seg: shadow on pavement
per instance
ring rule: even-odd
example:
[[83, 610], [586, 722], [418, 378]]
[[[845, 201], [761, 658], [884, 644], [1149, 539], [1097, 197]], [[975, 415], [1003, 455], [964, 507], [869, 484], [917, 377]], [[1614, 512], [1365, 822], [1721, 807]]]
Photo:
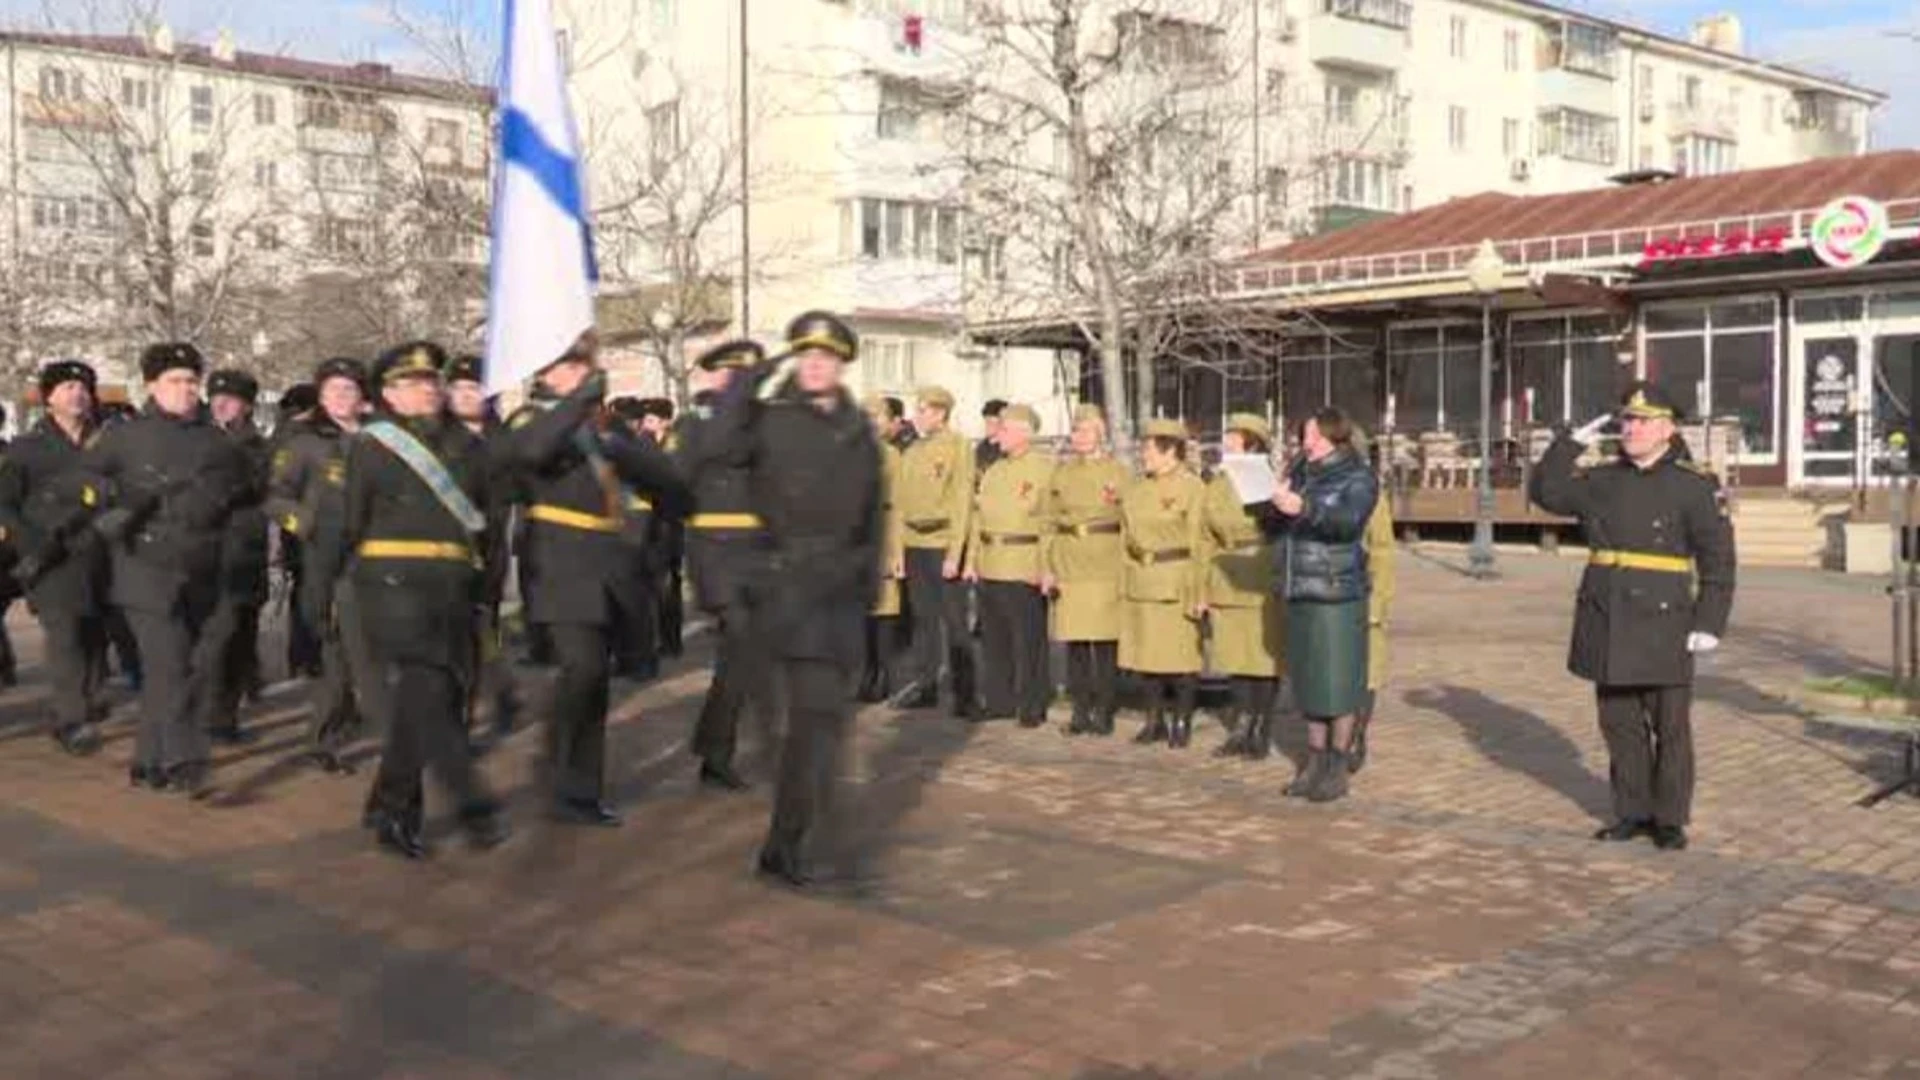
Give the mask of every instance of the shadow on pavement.
[[1560, 794], [1599, 821], [1610, 813], [1611, 800], [1607, 782], [1584, 767], [1579, 747], [1545, 719], [1533, 713], [1502, 702], [1476, 690], [1446, 684], [1438, 688], [1409, 690], [1403, 697], [1408, 705], [1441, 713], [1460, 726], [1483, 757], [1505, 769], [1524, 775]]

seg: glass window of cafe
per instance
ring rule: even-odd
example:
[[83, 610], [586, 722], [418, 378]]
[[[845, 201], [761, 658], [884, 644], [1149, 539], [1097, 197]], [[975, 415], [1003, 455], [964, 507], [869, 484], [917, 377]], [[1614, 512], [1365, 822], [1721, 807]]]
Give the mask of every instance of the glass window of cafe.
[[1445, 431], [1464, 438], [1479, 434], [1480, 329], [1478, 323], [1393, 328], [1389, 337], [1389, 362], [1395, 377], [1393, 385], [1395, 428], [1404, 434], [1415, 435], [1431, 431]]
[[1614, 321], [1607, 316], [1557, 315], [1513, 319], [1509, 335], [1509, 359], [1516, 421], [1523, 425], [1581, 424], [1616, 407], [1619, 384], [1619, 346]]
[[1737, 419], [1741, 429], [1741, 454], [1744, 459], [1777, 460], [1779, 448], [1777, 425], [1777, 312], [1773, 297], [1723, 299], [1710, 302], [1650, 305], [1641, 311], [1647, 377], [1660, 382], [1678, 400], [1690, 419]]
[[1379, 403], [1374, 336], [1365, 332], [1331, 331], [1321, 334], [1291, 336], [1286, 339], [1279, 366], [1281, 413], [1289, 430], [1302, 423], [1316, 411], [1329, 406], [1338, 407], [1369, 433], [1378, 426]]

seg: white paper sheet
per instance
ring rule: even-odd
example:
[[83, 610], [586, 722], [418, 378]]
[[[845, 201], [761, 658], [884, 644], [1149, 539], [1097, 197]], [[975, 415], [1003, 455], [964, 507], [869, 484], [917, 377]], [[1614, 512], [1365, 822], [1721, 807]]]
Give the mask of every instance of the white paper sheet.
[[1221, 460], [1221, 470], [1230, 480], [1242, 505], [1261, 503], [1271, 500], [1275, 490], [1275, 475], [1270, 461], [1265, 454], [1224, 454]]

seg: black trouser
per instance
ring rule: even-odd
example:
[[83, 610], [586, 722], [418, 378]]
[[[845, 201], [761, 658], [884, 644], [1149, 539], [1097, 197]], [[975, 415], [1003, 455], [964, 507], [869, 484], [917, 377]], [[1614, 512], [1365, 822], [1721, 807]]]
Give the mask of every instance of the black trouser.
[[[300, 604], [295, 599], [287, 603], [287, 669], [290, 677], [317, 676], [323, 669], [323, 645], [321, 635], [307, 620], [302, 613]], [[296, 567], [290, 571], [289, 597], [296, 598], [301, 595], [301, 571]]]
[[797, 856], [811, 829], [830, 813], [842, 746], [850, 718], [848, 673], [831, 661], [787, 658], [780, 662], [780, 677], [786, 705], [787, 726], [767, 845]]
[[1650, 822], [1666, 826], [1685, 826], [1689, 821], [1694, 782], [1694, 765], [1690, 716], [1691, 686], [1643, 687], [1598, 686], [1597, 695], [1600, 726], [1609, 751], [1611, 788], [1615, 815], [1619, 821]]
[[15, 651], [5, 623], [6, 612], [11, 606], [12, 600], [0, 602], [0, 679], [10, 681], [17, 678], [17, 661]]
[[467, 694], [467, 710], [470, 715], [481, 701], [490, 702], [495, 710], [493, 718], [495, 730], [504, 731], [510, 726], [516, 705], [512, 666], [505, 650], [499, 618], [498, 605], [488, 608], [477, 621], [474, 643], [473, 670], [478, 674]]
[[203, 649], [208, 661], [205, 673], [205, 690], [201, 702], [203, 726], [210, 731], [237, 729], [241, 700], [250, 688], [257, 668], [256, 659], [258, 606], [251, 597], [222, 597], [203, 630]]
[[970, 702], [974, 693], [972, 646], [968, 624], [967, 587], [963, 582], [944, 578], [945, 553], [943, 549], [910, 547], [905, 550], [906, 582], [909, 609], [913, 620], [911, 650], [911, 679], [922, 686], [937, 687], [943, 660], [950, 669], [956, 702]]
[[98, 616], [44, 610], [38, 613], [43, 635], [44, 651], [52, 689], [50, 704], [55, 731], [70, 730], [82, 724], [99, 722], [105, 712], [100, 697], [100, 687], [105, 678], [107, 640], [104, 619]]
[[310, 749], [318, 753], [335, 754], [356, 738], [369, 719], [378, 725], [391, 719], [383, 707], [386, 685], [378, 675], [359, 619], [359, 607], [352, 587], [343, 581], [335, 590], [335, 607], [330, 625], [325, 628], [322, 646], [322, 670], [314, 685], [312, 708], [307, 733]]
[[386, 815], [416, 830], [420, 826], [423, 810], [423, 768], [431, 767], [464, 820], [491, 814], [497, 806], [481, 782], [469, 753], [465, 726], [466, 686], [446, 667], [409, 663], [388, 663], [376, 674], [394, 708], [387, 727], [382, 758], [366, 805], [369, 813]]
[[864, 663], [861, 685], [885, 689], [891, 685], [896, 659], [901, 647], [901, 619], [896, 616], [878, 616], [870, 615], [865, 622], [864, 651]]
[[207, 763], [210, 758], [210, 744], [202, 719], [202, 697], [208, 690], [206, 679], [211, 662], [203, 633], [214, 603], [183, 600], [173, 612], [127, 611], [127, 618], [141, 655], [143, 677], [134, 764], [152, 770]]
[[683, 654], [684, 614], [684, 583], [681, 566], [677, 561], [660, 575], [658, 597], [658, 649], [662, 656], [677, 657]]
[[742, 610], [724, 609], [716, 614], [720, 638], [713, 676], [693, 734], [691, 751], [705, 761], [724, 766], [731, 764], [736, 751], [740, 717], [747, 708], [763, 705], [765, 686], [765, 661], [760, 651], [761, 645], [751, 632], [750, 621]]
[[1279, 682], [1278, 678], [1232, 676], [1230, 687], [1231, 702], [1235, 710], [1240, 712], [1242, 723], [1270, 720], [1278, 697]]
[[1141, 678], [1147, 682], [1147, 705], [1149, 710], [1156, 712], [1169, 708], [1175, 718], [1190, 716], [1197, 708], [1198, 674], [1143, 674]]
[[558, 623], [548, 626], [558, 672], [552, 714], [547, 725], [547, 764], [551, 770], [552, 798], [558, 802], [590, 803], [603, 800], [606, 724], [609, 701], [610, 658], [612, 629], [605, 625]]
[[660, 585], [658, 572], [646, 567], [638, 577], [634, 595], [629, 598], [634, 608], [620, 618], [611, 642], [617, 661], [617, 670], [621, 675], [650, 677], [657, 671], [660, 654]]
[[1119, 674], [1116, 641], [1075, 641], [1067, 643], [1067, 684], [1076, 712], [1085, 712], [1088, 718], [1105, 727], [1109, 727], [1118, 708]]
[[143, 667], [136, 637], [124, 612], [117, 608], [110, 608], [104, 619], [105, 633], [111, 645], [118, 672], [138, 684], [142, 679]]
[[983, 581], [979, 583], [983, 694], [986, 713], [990, 716], [1014, 716], [1031, 721], [1045, 718], [1051, 695], [1046, 599], [1039, 589], [1025, 582]]

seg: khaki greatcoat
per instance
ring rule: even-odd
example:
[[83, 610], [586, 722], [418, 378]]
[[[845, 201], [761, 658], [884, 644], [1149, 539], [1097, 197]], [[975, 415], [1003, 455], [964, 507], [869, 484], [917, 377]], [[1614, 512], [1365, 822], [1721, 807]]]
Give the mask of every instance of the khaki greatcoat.
[[1119, 648], [1119, 666], [1143, 674], [1198, 674], [1202, 669], [1201, 626], [1192, 612], [1205, 596], [1211, 548], [1204, 526], [1206, 483], [1183, 465], [1157, 477], [1143, 476], [1125, 491], [1121, 505], [1126, 553], [1124, 584], [1124, 619]]
[[1224, 675], [1276, 679], [1284, 672], [1285, 608], [1273, 595], [1273, 546], [1255, 520], [1246, 513], [1229, 478], [1219, 473], [1206, 485], [1205, 528], [1213, 553], [1209, 562], [1206, 597], [1209, 613], [1211, 670]]
[[1044, 509], [1054, 535], [1048, 551], [1048, 567], [1057, 584], [1057, 593], [1052, 606], [1051, 637], [1062, 642], [1093, 642], [1118, 641], [1123, 627], [1121, 589], [1126, 560], [1121, 527], [1121, 500], [1132, 478], [1125, 466], [1109, 455], [1074, 458], [1059, 463], [1053, 471]]

